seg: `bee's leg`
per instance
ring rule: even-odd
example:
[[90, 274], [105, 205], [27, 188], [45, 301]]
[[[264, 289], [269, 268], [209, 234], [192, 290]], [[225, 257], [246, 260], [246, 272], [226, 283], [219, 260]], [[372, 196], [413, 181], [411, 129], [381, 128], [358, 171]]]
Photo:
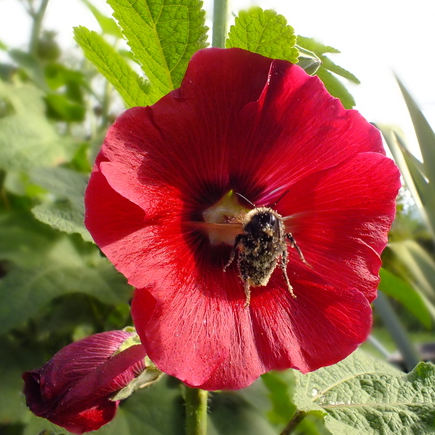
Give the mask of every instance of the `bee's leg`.
[[247, 308], [250, 304], [251, 292], [250, 288], [250, 284], [248, 280], [244, 281], [244, 289], [246, 298], [245, 301], [244, 307]]
[[296, 249], [297, 253], [298, 253], [301, 260], [304, 264], [309, 265], [309, 264], [306, 260], [300, 248], [297, 244], [292, 234], [290, 233], [286, 233], [286, 238], [290, 241], [290, 245], [291, 247]]
[[281, 257], [279, 261], [280, 268], [282, 269], [285, 280], [289, 291], [291, 295], [294, 299], [296, 299], [296, 295], [294, 294], [292, 285], [290, 283], [287, 273], [287, 268], [286, 268], [288, 261], [287, 254], [287, 250], [284, 250]]
[[230, 255], [229, 259], [227, 263], [223, 268], [223, 271], [226, 272], [226, 270], [231, 264], [234, 261], [238, 246], [242, 240], [244, 235], [242, 234], [238, 234], [235, 239], [235, 242]]

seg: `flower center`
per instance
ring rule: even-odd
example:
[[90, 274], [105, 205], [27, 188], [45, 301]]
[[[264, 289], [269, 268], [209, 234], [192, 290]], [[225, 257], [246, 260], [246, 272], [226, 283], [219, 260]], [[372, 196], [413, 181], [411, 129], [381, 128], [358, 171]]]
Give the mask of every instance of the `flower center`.
[[242, 232], [242, 228], [244, 217], [248, 211], [250, 210], [240, 204], [233, 190], [231, 190], [224, 195], [216, 203], [204, 210], [202, 214], [205, 223], [211, 224], [206, 226], [206, 230], [211, 244], [216, 245], [223, 243], [228, 245], [233, 246], [235, 241], [235, 237]]

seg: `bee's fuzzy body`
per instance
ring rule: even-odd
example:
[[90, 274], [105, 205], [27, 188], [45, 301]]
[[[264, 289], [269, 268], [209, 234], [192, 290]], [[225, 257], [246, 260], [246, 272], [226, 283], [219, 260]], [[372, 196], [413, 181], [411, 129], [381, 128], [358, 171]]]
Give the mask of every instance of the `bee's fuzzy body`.
[[228, 262], [224, 268], [224, 270], [232, 263], [235, 257], [236, 253], [238, 253], [237, 263], [240, 276], [244, 284], [245, 296], [246, 294], [245, 306], [249, 306], [250, 303], [251, 287], [266, 286], [268, 283], [273, 272], [278, 264], [281, 268], [290, 294], [295, 297], [293, 290], [287, 275], [287, 240], [290, 240], [292, 246], [296, 246], [293, 238], [290, 233], [286, 233], [284, 221], [281, 215], [271, 208], [265, 207], [256, 207], [244, 215], [243, 224], [243, 232], [236, 237], [234, 246]]

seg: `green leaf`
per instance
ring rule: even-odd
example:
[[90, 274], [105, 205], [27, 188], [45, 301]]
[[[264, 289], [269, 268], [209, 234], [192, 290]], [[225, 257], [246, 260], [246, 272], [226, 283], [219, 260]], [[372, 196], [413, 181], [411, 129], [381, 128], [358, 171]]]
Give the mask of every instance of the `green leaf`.
[[82, 72], [67, 68], [63, 65], [56, 62], [51, 62], [45, 65], [44, 71], [45, 79], [49, 87], [53, 90], [55, 90], [67, 84], [71, 83], [75, 83], [81, 86], [86, 86], [86, 80]]
[[[395, 163], [397, 164], [399, 168], [406, 185], [409, 190], [422, 217], [429, 230], [435, 235], [429, 216], [427, 212], [428, 210], [423, 203], [423, 197], [419, 195], [426, 190], [425, 183], [426, 185], [426, 180], [422, 179], [421, 164], [417, 164], [415, 159], [410, 158], [406, 148], [397, 131], [393, 128], [387, 125], [380, 124], [376, 124], [376, 127], [379, 128], [394, 158]], [[429, 199], [426, 195], [425, 200]]]
[[389, 433], [432, 433], [435, 429], [435, 391], [433, 387], [435, 380], [435, 365], [421, 362], [411, 373], [406, 374], [381, 361], [369, 356], [361, 351], [357, 351], [341, 362], [306, 375], [296, 372], [295, 404], [301, 412], [323, 414], [326, 428], [334, 434]]
[[13, 106], [9, 100], [5, 98], [0, 98], [0, 119], [14, 114], [15, 112], [15, 110]]
[[80, 122], [85, 119], [86, 109], [84, 105], [75, 102], [63, 95], [51, 93], [46, 95], [45, 99], [47, 106], [47, 114], [50, 118], [62, 121], [71, 122]]
[[[430, 182], [435, 183], [435, 134], [415, 101], [409, 92], [400, 80], [396, 78], [408, 108], [418, 140], [423, 158], [423, 163], [425, 170], [425, 175]], [[435, 195], [435, 187], [431, 190]]]
[[416, 103], [410, 94], [401, 82], [396, 78], [408, 108], [419, 143], [420, 148], [423, 159], [423, 163], [419, 162], [410, 152], [400, 135], [392, 129], [385, 128], [381, 131], [387, 130], [386, 135], [394, 135], [393, 140], [387, 138], [387, 142], [390, 148], [399, 148], [400, 152], [396, 150], [392, 151], [402, 171], [406, 182], [412, 194], [422, 216], [432, 234], [435, 240], [435, 134]]
[[81, 173], [90, 173], [92, 169], [93, 160], [91, 163], [90, 156], [90, 144], [86, 142], [80, 143], [80, 145], [72, 159], [70, 163], [70, 167], [77, 171]]
[[46, 84], [40, 59], [33, 55], [25, 51], [17, 49], [13, 49], [8, 51], [8, 55], [18, 64], [22, 72], [26, 74], [41, 90], [46, 90], [47, 86]]
[[348, 109], [352, 108], [355, 104], [355, 101], [353, 97], [348, 91], [344, 85], [332, 74], [328, 70], [324, 68], [320, 67], [317, 72], [317, 76], [320, 78], [331, 95], [335, 97], [340, 99], [344, 107]]
[[127, 39], [136, 60], [141, 66], [151, 84], [154, 94], [159, 98], [179, 86], [185, 73], [190, 58], [196, 51], [206, 46], [207, 30], [205, 26], [205, 13], [202, 9], [202, 0], [145, 0], [139, 2], [135, 0], [107, 0], [114, 11], [114, 15], [122, 29]]
[[106, 16], [97, 9], [90, 1], [86, 0], [81, 1], [87, 6], [94, 16], [100, 26], [103, 33], [109, 34], [114, 36], [117, 38], [122, 38], [122, 33], [115, 21], [111, 18]]
[[321, 59], [323, 67], [329, 71], [338, 75], [356, 84], [360, 84], [360, 80], [353, 74], [347, 70], [331, 61], [328, 57], [322, 55]]
[[[303, 419], [296, 427], [291, 433], [295, 435], [331, 435], [331, 431], [327, 430], [324, 424], [323, 417], [316, 414], [313, 413], [306, 415]], [[347, 433], [342, 431], [342, 434]]]
[[400, 135], [394, 131], [394, 136], [406, 162], [406, 164], [410, 172], [419, 196], [424, 204], [425, 208], [427, 209], [429, 197], [431, 190], [432, 186], [429, 185], [428, 180], [425, 174], [425, 169], [423, 163], [411, 154], [408, 149]]
[[[37, 315], [39, 310], [56, 297], [73, 293], [84, 293], [94, 297], [107, 304], [113, 304], [126, 303], [131, 295], [131, 289], [126, 284], [125, 280], [99, 252], [97, 248], [88, 244], [85, 249], [78, 249], [69, 237], [62, 237], [54, 240], [46, 239], [47, 248], [42, 252], [33, 250], [31, 244], [24, 247], [36, 257], [30, 265], [18, 265], [12, 266], [8, 273], [0, 280], [0, 334], [19, 326]], [[33, 254], [37, 251], [38, 255]]]
[[[0, 260], [7, 260], [20, 267], [36, 268], [40, 261], [38, 257], [46, 255], [50, 245], [50, 241], [54, 241], [56, 234], [47, 226], [37, 221], [30, 214], [8, 211], [10, 212], [0, 212]], [[38, 255], [34, 254], [38, 251]]]
[[334, 73], [343, 77], [356, 84], [360, 83], [359, 79], [352, 73], [331, 61], [328, 57], [323, 54], [328, 53], [341, 53], [338, 49], [325, 45], [312, 38], [304, 37], [298, 34], [297, 39], [297, 45], [316, 54], [320, 59], [322, 63], [324, 68]]
[[385, 269], [381, 268], [380, 272], [381, 280], [378, 288], [385, 293], [398, 301], [408, 309], [426, 328], [430, 328], [432, 324], [431, 314], [419, 292], [417, 291], [410, 285], [399, 277]]
[[92, 242], [93, 240], [91, 236], [83, 224], [84, 215], [83, 212], [72, 207], [70, 203], [66, 201], [56, 201], [54, 202], [47, 202], [36, 206], [32, 208], [32, 212], [37, 219], [53, 228], [63, 232], [80, 234], [85, 241]]
[[7, 45], [1, 41], [0, 42], [0, 50], [5, 51], [8, 49]]
[[235, 24], [231, 27], [226, 44], [226, 48], [236, 47], [244, 49], [272, 58], [281, 59], [296, 63], [298, 59], [299, 51], [295, 48], [296, 38], [293, 28], [288, 24], [284, 16], [278, 14], [272, 10], [264, 10], [258, 7], [254, 7], [246, 11], [241, 11], [235, 20]]
[[431, 257], [418, 243], [413, 240], [406, 240], [399, 242], [391, 242], [388, 246], [397, 256], [403, 263], [411, 274], [412, 280], [425, 295], [432, 300], [435, 300], [435, 262]]
[[30, 173], [30, 180], [35, 184], [47, 190], [50, 194], [43, 203], [32, 208], [32, 212], [37, 219], [45, 223], [58, 230], [69, 233], [77, 233], [81, 235], [85, 241], [93, 242], [93, 240], [84, 225], [84, 192], [89, 178], [85, 175], [66, 168], [58, 167], [56, 168], [34, 168]]
[[320, 59], [321, 64], [316, 73], [323, 82], [330, 94], [340, 99], [345, 108], [351, 108], [356, 104], [352, 96], [346, 88], [334, 74], [338, 75], [358, 85], [360, 82], [356, 76], [347, 70], [331, 61], [324, 53], [340, 53], [340, 51], [332, 47], [323, 44], [311, 38], [309, 38], [298, 35], [297, 38], [297, 47], [301, 47], [302, 50], [307, 50], [311, 52]]
[[271, 372], [262, 375], [262, 380], [269, 392], [269, 397], [272, 404], [272, 409], [268, 414], [269, 420], [276, 424], [285, 424], [290, 418], [295, 411], [295, 407], [291, 399], [291, 389], [294, 385], [295, 381], [293, 371], [289, 371], [281, 372], [283, 373]]
[[209, 422], [208, 435], [224, 435], [228, 434], [235, 435], [243, 435], [247, 434], [254, 435], [274, 435], [277, 433], [275, 428], [269, 423], [263, 414], [264, 409], [256, 407], [248, 398], [250, 394], [242, 394], [235, 392], [223, 392], [211, 395], [209, 401]]
[[89, 177], [86, 175], [67, 168], [59, 167], [50, 168], [42, 167], [35, 167], [28, 173], [32, 182], [45, 189], [59, 198], [67, 199], [77, 208], [83, 207], [83, 198]]
[[300, 45], [306, 49], [312, 51], [318, 55], [322, 55], [326, 53], [333, 53], [337, 54], [340, 53], [340, 50], [330, 46], [325, 45], [316, 40], [315, 39], [298, 35], [297, 38], [298, 45]]
[[121, 402], [117, 415], [113, 421], [101, 428], [98, 432], [99, 435], [135, 435], [139, 434], [156, 435], [178, 435], [184, 431], [184, 403], [182, 399], [180, 385], [173, 379], [165, 376], [162, 380], [143, 390], [136, 391], [128, 400]]
[[101, 74], [103, 74], [119, 93], [124, 100], [127, 106], [146, 106], [154, 103], [156, 99], [156, 94], [150, 91], [149, 86], [129, 65], [124, 57], [120, 54], [97, 33], [80, 26], [74, 29], [75, 39], [83, 50], [85, 55], [96, 67]]
[[4, 116], [0, 118], [0, 168], [7, 170], [27, 170], [36, 165], [43, 166], [54, 166], [67, 161], [71, 158], [73, 145], [70, 140], [59, 136], [54, 127], [47, 119], [45, 115], [45, 108], [42, 92], [30, 84], [14, 85], [4, 83], [0, 81], [0, 101], [5, 101], [11, 107], [11, 111]]
[[22, 422], [28, 417], [29, 412], [26, 406], [22, 392], [23, 382], [21, 376], [24, 371], [32, 369], [40, 363], [41, 357], [41, 350], [34, 347], [31, 349], [25, 348], [7, 337], [0, 337], [0, 346], [2, 357], [0, 360], [0, 383], [2, 390], [2, 394], [0, 394], [0, 424], [6, 424]]

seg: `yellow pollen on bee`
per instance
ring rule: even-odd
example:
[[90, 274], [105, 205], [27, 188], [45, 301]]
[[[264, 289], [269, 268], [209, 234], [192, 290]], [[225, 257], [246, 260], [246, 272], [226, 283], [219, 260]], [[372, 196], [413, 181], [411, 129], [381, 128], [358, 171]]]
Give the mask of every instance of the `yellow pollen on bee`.
[[272, 236], [274, 235], [274, 232], [272, 228], [271, 227], [267, 227], [269, 228], [264, 229], [264, 231], [267, 235]]

